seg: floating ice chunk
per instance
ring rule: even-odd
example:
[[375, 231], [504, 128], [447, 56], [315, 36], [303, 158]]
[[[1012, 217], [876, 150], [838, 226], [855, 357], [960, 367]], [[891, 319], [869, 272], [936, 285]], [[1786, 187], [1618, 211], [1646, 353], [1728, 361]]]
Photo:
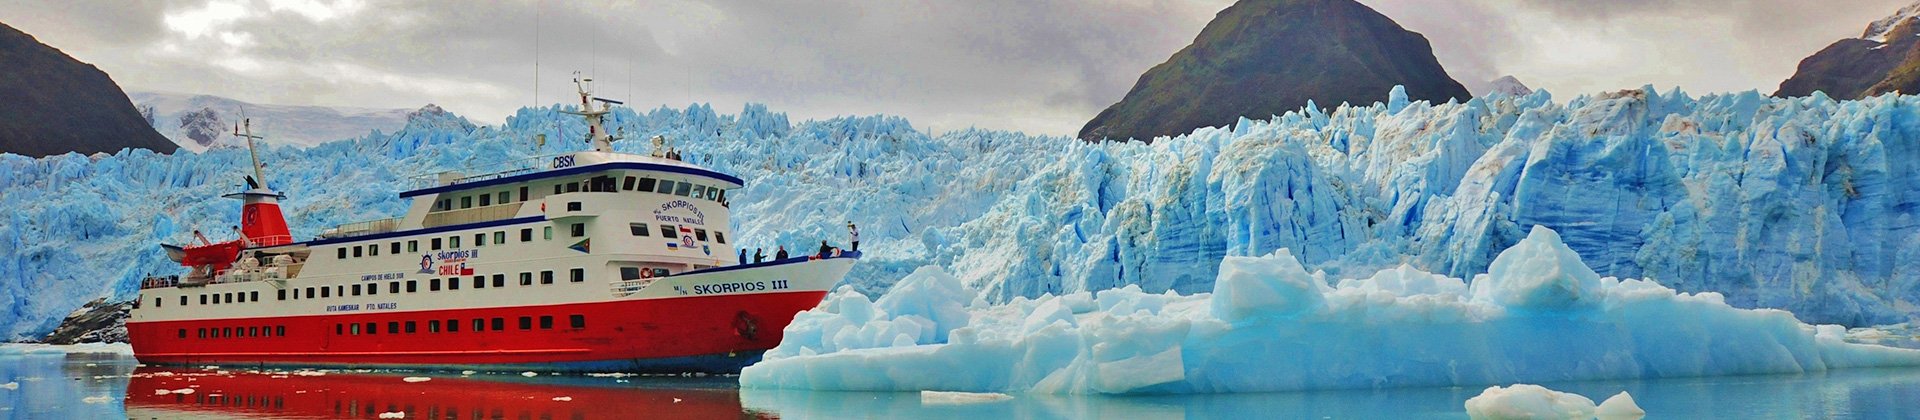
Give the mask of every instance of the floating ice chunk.
[[1211, 303], [1213, 315], [1219, 319], [1230, 322], [1238, 322], [1257, 317], [1292, 316], [1317, 309], [1323, 304], [1325, 284], [1320, 279], [1308, 273], [1288, 249], [1281, 249], [1262, 257], [1246, 257], [1230, 256], [1222, 260]]
[[537, 377], [539, 373], [528, 371], [520, 374], [524, 377]]
[[293, 371], [293, 375], [300, 376], [325, 376], [326, 372], [319, 371], [305, 370], [298, 371], [294, 372]]
[[557, 396], [559, 397], [554, 397], [553, 396], [552, 401], [572, 401], [572, 398], [569, 396]]
[[180, 389], [176, 389], [171, 391], [171, 393], [175, 394], [179, 394], [188, 395], [193, 394], [197, 391], [192, 388], [184, 388]]
[[402, 379], [404, 382], [413, 383], [424, 382], [429, 381], [433, 378], [427, 377], [406, 377]]
[[1588, 419], [1593, 417], [1596, 406], [1590, 399], [1574, 394], [1555, 391], [1538, 385], [1526, 384], [1516, 384], [1509, 387], [1494, 386], [1486, 388], [1482, 393], [1465, 401], [1466, 411], [1471, 418], [1485, 420], [1518, 419]]
[[467, 376], [473, 375], [478, 372], [473, 370], [463, 370], [460, 375]]
[[1594, 413], [1596, 417], [1605, 420], [1624, 420], [1643, 418], [1646, 412], [1636, 404], [1633, 398], [1627, 392], [1623, 391], [1607, 399], [1599, 405]]
[[638, 376], [638, 374], [632, 373], [614, 373], [589, 373], [585, 375], [592, 377], [605, 377], [618, 378], [627, 377]]
[[378, 414], [378, 418], [383, 419], [403, 419], [407, 416], [405, 412], [383, 412]]
[[89, 397], [82, 398], [82, 402], [89, 404], [99, 404], [106, 403], [112, 400], [112, 398], [107, 396], [91, 396]]
[[12, 390], [16, 390], [20, 387], [18, 382], [9, 382], [4, 384], [0, 384], [0, 389]]
[[1002, 393], [953, 392], [948, 391], [921, 391], [920, 395], [921, 405], [951, 405], [989, 403], [1011, 400], [1013, 396]]
[[1471, 287], [1474, 299], [1497, 304], [1506, 308], [1520, 310], [1561, 310], [1597, 306], [1603, 299], [1600, 276], [1584, 264], [1578, 255], [1564, 244], [1557, 232], [1537, 224], [1525, 239], [1509, 248], [1494, 259], [1486, 276], [1476, 278]]

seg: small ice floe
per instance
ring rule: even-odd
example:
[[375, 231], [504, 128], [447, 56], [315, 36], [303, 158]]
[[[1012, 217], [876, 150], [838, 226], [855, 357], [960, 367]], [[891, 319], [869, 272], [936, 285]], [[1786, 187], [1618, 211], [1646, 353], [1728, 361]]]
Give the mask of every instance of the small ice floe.
[[521, 375], [525, 377], [534, 377], [538, 376], [538, 374], [534, 372], [528, 371], [527, 372], [523, 372]]
[[383, 412], [378, 415], [378, 418], [383, 419], [403, 419], [407, 416], [405, 412]]
[[1465, 406], [1469, 416], [1474, 419], [1588, 419], [1596, 417], [1607, 420], [1623, 420], [1643, 418], [1646, 413], [1638, 407], [1627, 393], [1621, 392], [1597, 407], [1590, 399], [1576, 394], [1555, 391], [1538, 385], [1526, 384], [1516, 384], [1509, 387], [1494, 386], [1485, 389], [1481, 394], [1466, 401]]
[[95, 363], [87, 363], [83, 365], [87, 367], [95, 367], [98, 365]]
[[89, 404], [102, 404], [111, 401], [110, 397], [102, 395], [103, 396], [93, 396], [82, 398], [82, 402]]
[[473, 370], [465, 370], [461, 372], [461, 375], [466, 376], [468, 376], [476, 374], [477, 372]]
[[155, 372], [150, 374], [150, 376], [157, 377], [170, 377], [175, 376], [174, 372], [163, 371], [161, 372]]
[[413, 383], [424, 382], [429, 381], [433, 378], [427, 377], [406, 377], [402, 379], [404, 382]]
[[19, 386], [19, 382], [9, 382], [4, 384], [0, 384], [0, 389], [13, 390], [17, 390]]
[[192, 388], [183, 388], [181, 389], [176, 389], [171, 391], [171, 393], [176, 394], [188, 395], [193, 394], [197, 391]]
[[552, 400], [555, 401], [572, 401], [572, 398], [569, 396], [560, 396], [558, 397], [553, 397]]
[[587, 373], [586, 375], [590, 377], [607, 377], [616, 378], [638, 376], [638, 374], [630, 373]]
[[302, 376], [325, 376], [327, 373], [319, 371], [304, 370], [293, 372], [293, 375]]
[[221, 367], [217, 365], [207, 365], [203, 367], [204, 369], [215, 370], [220, 369]]
[[1627, 392], [1623, 391], [1618, 394], [1609, 398], [1600, 404], [1595, 411], [1596, 418], [1608, 420], [1619, 420], [1638, 419], [1645, 416], [1645, 411], [1637, 405], [1631, 396]]
[[990, 403], [1010, 400], [1014, 397], [1007, 394], [996, 393], [955, 392], [943, 391], [921, 391], [921, 404], [926, 405], [948, 405]]
[[155, 390], [154, 391], [154, 395], [166, 395], [170, 393], [170, 390], [164, 389], [157, 389]]
[[672, 402], [677, 404], [678, 403], [684, 401], [680, 398], [674, 398], [673, 397]]

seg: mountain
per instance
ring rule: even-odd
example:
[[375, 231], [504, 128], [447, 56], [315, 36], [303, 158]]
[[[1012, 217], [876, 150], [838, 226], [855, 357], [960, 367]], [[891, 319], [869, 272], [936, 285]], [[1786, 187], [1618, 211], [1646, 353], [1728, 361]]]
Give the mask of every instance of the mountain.
[[409, 109], [273, 105], [252, 103], [218, 96], [155, 92], [132, 92], [131, 99], [151, 120], [154, 128], [173, 142], [188, 150], [200, 151], [223, 145], [240, 145], [230, 133], [243, 116], [252, 120], [254, 133], [265, 136], [267, 143], [300, 147], [309, 147], [323, 142], [364, 136], [375, 130], [390, 132], [405, 127]]
[[1387, 100], [1387, 93], [1396, 85], [1404, 85], [1410, 99], [1443, 102], [1449, 98], [1466, 99], [1472, 95], [1459, 83], [1450, 78], [1434, 56], [1429, 42], [1420, 34], [1406, 30], [1387, 17], [1353, 0], [1241, 0], [1222, 11], [1202, 30], [1193, 43], [1146, 72], [1122, 100], [1103, 111], [1085, 125], [1077, 137], [1087, 141], [1137, 139], [1150, 142], [1154, 137], [1184, 134], [1197, 128], [1228, 125], [1243, 117], [1258, 120], [1300, 109], [1311, 101], [1323, 107], [1347, 103], [1360, 105]]
[[1784, 97], [1807, 96], [1818, 90], [1836, 99], [1858, 99], [1891, 92], [1920, 93], [1920, 3], [1914, 3], [1887, 17], [1870, 24], [1861, 37], [1840, 40], [1801, 61], [1795, 74], [1782, 83], [1774, 95]]
[[0, 23], [0, 99], [0, 138], [0, 152], [36, 157], [74, 152], [83, 154], [112, 153], [125, 148], [142, 148], [164, 153], [173, 152], [177, 147], [152, 129], [140, 112], [133, 107], [127, 96], [108, 75], [92, 65], [77, 60], [21, 31]]
[[1509, 75], [1490, 81], [1486, 82], [1474, 89], [1481, 96], [1491, 95], [1496, 93], [1511, 96], [1522, 96], [1532, 94], [1533, 90], [1513, 76]]

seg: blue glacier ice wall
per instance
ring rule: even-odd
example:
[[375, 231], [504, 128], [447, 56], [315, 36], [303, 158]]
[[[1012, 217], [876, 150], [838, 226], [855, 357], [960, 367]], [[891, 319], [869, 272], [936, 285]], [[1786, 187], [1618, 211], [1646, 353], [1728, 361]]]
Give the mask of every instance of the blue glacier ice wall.
[[[844, 244], [844, 221], [859, 222], [868, 256], [848, 280], [860, 292], [877, 293], [923, 265], [941, 265], [994, 301], [1139, 285], [1146, 291], [1210, 291], [1223, 257], [1264, 255], [1284, 246], [1311, 268], [1360, 275], [1402, 264], [1457, 277], [1485, 271], [1493, 256], [1537, 224], [1555, 229], [1603, 275], [1655, 279], [1685, 292], [1719, 291], [1735, 306], [1784, 308], [1811, 322], [1857, 325], [1905, 321], [1920, 293], [1919, 261], [1920, 161], [1920, 96], [1891, 96], [1840, 102], [1821, 96], [1781, 100], [1751, 93], [1699, 97], [1645, 88], [1556, 102], [1546, 92], [1438, 105], [1404, 100], [1294, 112], [1143, 144], [1089, 144], [1066, 138], [969, 129], [929, 137], [896, 116], [847, 117], [796, 123], [757, 104], [725, 116], [704, 105], [639, 112], [620, 107], [610, 121], [631, 139], [615, 143], [620, 150], [643, 152], [651, 135], [666, 135], [692, 161], [739, 175], [750, 185], [735, 194], [736, 236], [747, 246], [811, 249], [823, 238]], [[0, 203], [10, 210], [0, 229], [0, 326], [0, 336], [25, 339], [45, 332], [79, 304], [100, 296], [130, 297], [144, 274], [176, 272], [155, 244], [185, 242], [196, 227], [220, 240], [237, 218], [237, 202], [214, 198], [237, 187], [247, 165], [244, 150], [166, 156], [137, 151], [98, 156], [0, 157]], [[301, 237], [340, 223], [397, 216], [405, 206], [396, 196], [416, 176], [586, 148], [584, 125], [556, 108], [523, 108], [500, 126], [477, 126], [455, 116], [422, 112], [403, 129], [304, 149], [266, 148], [269, 184], [288, 194], [288, 217]], [[550, 141], [538, 148], [532, 138], [542, 132]]]

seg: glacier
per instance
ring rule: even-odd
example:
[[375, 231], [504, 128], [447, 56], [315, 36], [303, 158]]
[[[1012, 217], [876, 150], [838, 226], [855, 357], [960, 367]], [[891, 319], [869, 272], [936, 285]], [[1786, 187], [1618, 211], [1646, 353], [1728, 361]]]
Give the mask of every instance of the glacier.
[[1258, 392], [1422, 386], [1456, 386], [1536, 382], [1814, 372], [1840, 368], [1920, 366], [1920, 350], [1843, 342], [1847, 330], [1837, 325], [1808, 326], [1781, 310], [1733, 308], [1717, 293], [1684, 294], [1650, 281], [1599, 276], [1553, 230], [1535, 225], [1527, 237], [1495, 258], [1489, 271], [1468, 282], [1402, 267], [1329, 285], [1326, 272], [1310, 272], [1286, 249], [1258, 257], [1225, 257], [1210, 294], [1145, 293], [1137, 286], [989, 304], [936, 266], [917, 271], [876, 300], [843, 287], [818, 308], [797, 315], [779, 346], [740, 373], [744, 387], [847, 391], [923, 390], [1076, 394], [1137, 394]]
[[[1718, 292], [1734, 307], [1787, 309], [1805, 322], [1862, 326], [1909, 321], [1920, 289], [1920, 237], [1916, 133], [1920, 133], [1920, 97], [1891, 95], [1856, 101], [1768, 97], [1754, 92], [1695, 96], [1646, 88], [1556, 100], [1546, 91], [1438, 104], [1408, 100], [1402, 91], [1383, 103], [1315, 107], [1152, 142], [1091, 144], [1064, 137], [969, 129], [929, 135], [899, 117], [875, 115], [795, 122], [757, 103], [728, 116], [705, 104], [647, 110], [617, 108], [607, 122], [633, 140], [663, 134], [692, 161], [743, 177], [749, 184], [733, 197], [737, 236], [745, 246], [808, 249], [822, 239], [844, 242], [844, 221], [860, 223], [866, 256], [846, 281], [851, 290], [876, 297], [924, 265], [942, 267], [989, 303], [1134, 287], [1147, 294], [1212, 292], [1223, 259], [1266, 255], [1285, 247], [1303, 266], [1337, 276], [1363, 276], [1398, 266], [1463, 279], [1488, 270], [1496, 253], [1519, 242], [1534, 225], [1553, 229], [1601, 276], [1651, 279], [1684, 293]], [[31, 158], [0, 154], [0, 243], [0, 335], [18, 341], [44, 335], [69, 311], [98, 297], [132, 298], [141, 276], [178, 273], [156, 244], [186, 242], [195, 228], [221, 240], [237, 216], [238, 204], [215, 197], [236, 188], [247, 169], [245, 150], [217, 149], [166, 156], [143, 151]], [[438, 171], [477, 168], [584, 148], [585, 127], [561, 105], [523, 108], [499, 125], [481, 126], [444, 112], [419, 112], [401, 129], [305, 147], [267, 146], [262, 152], [269, 185], [289, 195], [284, 202], [296, 236], [309, 236], [341, 223], [392, 217], [406, 208], [396, 194]], [[618, 150], [640, 153], [650, 145], [631, 140], [615, 143]]]

